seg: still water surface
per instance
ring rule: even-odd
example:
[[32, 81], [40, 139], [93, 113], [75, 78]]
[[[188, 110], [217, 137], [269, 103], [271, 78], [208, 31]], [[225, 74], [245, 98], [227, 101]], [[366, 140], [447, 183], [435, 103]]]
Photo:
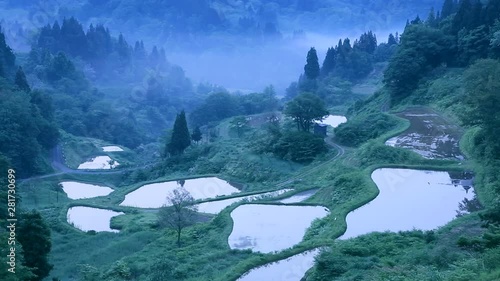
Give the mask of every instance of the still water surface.
[[158, 208], [167, 204], [166, 198], [176, 189], [182, 186], [188, 191], [195, 200], [202, 199], [214, 198], [218, 196], [225, 196], [241, 192], [237, 188], [233, 186], [226, 181], [215, 177], [208, 177], [206, 178], [200, 178], [177, 181], [172, 181], [149, 184], [145, 185], [134, 191], [127, 194], [124, 201], [119, 205], [143, 208]]
[[317, 206], [297, 206], [253, 204], [246, 204], [238, 207], [231, 212], [231, 216], [234, 222], [233, 229], [228, 239], [229, 244], [231, 249], [250, 249], [256, 252], [269, 253], [286, 249], [295, 245], [301, 242], [306, 231], [314, 220], [322, 218], [328, 215], [329, 211], [325, 207]]

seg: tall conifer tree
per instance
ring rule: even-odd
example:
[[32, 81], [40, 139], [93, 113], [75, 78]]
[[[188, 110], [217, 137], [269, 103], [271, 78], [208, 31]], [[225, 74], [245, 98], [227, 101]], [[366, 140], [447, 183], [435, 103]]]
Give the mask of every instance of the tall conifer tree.
[[31, 89], [27, 81], [25, 74], [22, 69], [23, 68], [19, 67], [16, 73], [15, 79], [15, 83], [19, 88], [20, 89], [26, 92], [30, 92], [31, 90]]
[[304, 67], [305, 74], [307, 78], [311, 79], [315, 79], [319, 76], [320, 72], [320, 68], [318, 60], [317, 53], [314, 47], [312, 47], [309, 51], [307, 55], [307, 62], [305, 66]]
[[177, 155], [182, 154], [187, 147], [191, 144], [191, 137], [188, 128], [184, 110], [179, 114], [178, 114], [175, 121], [171, 138], [170, 142], [167, 147], [167, 151], [172, 155]]
[[327, 75], [334, 69], [336, 62], [336, 57], [335, 59], [336, 54], [335, 49], [332, 47], [330, 47], [327, 51], [322, 67], [321, 71], [322, 73], [322, 75]]

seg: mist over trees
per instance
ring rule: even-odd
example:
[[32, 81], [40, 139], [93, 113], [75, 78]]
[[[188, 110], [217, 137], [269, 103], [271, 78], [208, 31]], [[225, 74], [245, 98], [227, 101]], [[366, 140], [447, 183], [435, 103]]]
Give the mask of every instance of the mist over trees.
[[143, 77], [146, 68], [161, 70], [165, 70], [170, 66], [166, 60], [165, 50], [161, 48], [153, 47], [150, 53], [147, 52], [142, 41], [137, 41], [132, 46], [128, 43], [123, 35], [119, 34], [118, 38], [112, 37], [109, 29], [100, 24], [95, 26], [91, 24], [86, 32], [80, 22], [73, 17], [63, 20], [60, 26], [57, 20], [52, 25], [48, 25], [42, 28], [32, 51], [47, 51], [54, 55], [60, 52], [64, 53], [72, 57], [81, 59], [91, 67], [91, 72], [95, 72], [92, 78], [102, 81], [110, 79], [130, 80], [137, 76]]
[[190, 116], [190, 119], [196, 126], [205, 125], [211, 122], [221, 121], [223, 119], [239, 115], [249, 115], [276, 110], [279, 104], [273, 87], [268, 87], [261, 93], [254, 93], [239, 95], [230, 94], [225, 92], [212, 93], [204, 100], [202, 104], [193, 110]]
[[[107, 28], [99, 24], [95, 26], [91, 24], [85, 32], [82, 24], [73, 17], [63, 20], [61, 26], [57, 20], [51, 25], [44, 26], [38, 35], [24, 66], [27, 78], [34, 86], [50, 94], [53, 105], [55, 122], [61, 128], [74, 135], [94, 137], [133, 148], [156, 139], [174, 121], [178, 107], [192, 107], [197, 104], [200, 97], [196, 92], [190, 80], [186, 78], [183, 69], [167, 62], [165, 51], [154, 46], [149, 53], [142, 41], [136, 41], [134, 45], [129, 45], [122, 33], [115, 38]], [[95, 86], [116, 87], [122, 87], [119, 95], [111, 96], [98, 90]], [[120, 103], [113, 102], [115, 98], [120, 99]]]
[[[45, 174], [32, 179], [37, 188], [21, 185], [22, 203], [30, 206], [31, 198], [41, 213], [29, 212], [20, 218], [18, 267], [19, 275], [5, 276], [5, 263], [0, 266], [0, 281], [40, 280], [61, 274], [62, 279], [103, 280], [234, 280], [247, 269], [317, 245], [330, 245], [339, 234], [337, 215], [347, 213], [375, 195], [369, 171], [386, 164], [417, 168], [475, 169], [478, 197], [488, 203], [483, 211], [459, 219], [441, 230], [370, 234], [340, 242], [321, 251], [304, 280], [360, 279], [398, 279], [495, 280], [499, 276], [500, 216], [499, 154], [500, 116], [500, 1], [445, 0], [441, 10], [432, 9], [425, 20], [414, 13], [424, 5], [426, 13], [433, 1], [299, 0], [190, 0], [136, 1], [87, 0], [78, 2], [64, 1], [57, 10], [57, 19], [33, 34], [31, 51], [14, 53], [0, 31], [0, 172], [14, 167], [22, 178]], [[229, 208], [214, 216], [198, 216], [194, 198], [183, 187], [173, 192], [158, 212], [117, 206], [124, 194], [144, 184], [169, 178], [208, 174], [241, 181], [241, 195], [231, 195], [230, 199], [271, 190], [270, 186], [318, 192], [303, 205], [318, 204], [330, 209], [331, 215], [312, 223], [301, 244], [278, 255], [262, 255], [228, 248], [226, 239], [232, 224]], [[244, 56], [248, 50], [259, 48], [258, 59], [292, 68], [291, 62], [276, 60], [266, 44], [284, 45], [302, 40], [308, 30], [319, 33], [348, 27], [361, 36], [332, 41], [324, 55], [308, 43], [301, 50], [294, 44], [285, 47], [296, 50], [299, 63], [293, 67], [303, 74], [288, 87], [286, 97], [280, 101], [273, 85], [259, 91], [229, 90], [206, 82], [195, 85], [181, 67], [167, 61], [175, 51], [208, 53], [215, 48], [226, 56]], [[469, 159], [449, 160], [424, 159], [413, 152], [385, 145], [385, 138], [406, 125], [393, 112], [409, 106], [426, 106], [445, 110], [466, 132], [460, 144]], [[100, 154], [102, 145], [120, 144], [125, 151], [112, 153], [125, 169], [102, 172], [51, 170], [50, 150], [59, 144], [64, 150], [67, 138], [74, 143], [82, 140]], [[126, 213], [109, 222], [121, 233], [74, 232], [62, 214], [70, 207], [82, 203], [101, 208], [112, 208]], [[60, 193], [59, 180], [102, 181], [117, 191], [101, 198], [74, 201]], [[394, 24], [410, 10], [412, 15], [401, 37], [397, 32], [382, 39], [367, 27], [373, 23]], [[328, 131], [328, 136], [311, 132], [316, 123], [330, 113], [347, 115], [350, 121]], [[8, 0], [4, 7], [17, 7], [17, 13], [33, 15], [31, 0]], [[222, 75], [237, 71], [220, 60], [205, 67]], [[6, 222], [6, 197], [0, 197], [0, 223]], [[284, 73], [277, 71], [275, 77], [245, 75], [250, 79], [274, 79]], [[6, 193], [6, 181], [0, 176], [0, 193]], [[202, 68], [201, 58], [193, 56], [194, 66]], [[9, 237], [0, 229], [0, 241]], [[0, 246], [0, 255], [9, 253]], [[57, 204], [51, 198], [56, 190]], [[150, 41], [156, 38], [163, 46]], [[356, 32], [360, 23], [364, 31]]]
[[369, 74], [373, 72], [376, 67], [383, 68], [383, 63], [387, 61], [395, 52], [399, 44], [399, 35], [390, 34], [386, 42], [379, 43], [376, 36], [372, 31], [361, 33], [360, 37], [353, 42], [348, 38], [340, 39], [336, 45], [328, 48], [320, 67], [318, 59], [318, 55], [315, 48], [311, 48], [307, 54], [304, 69], [304, 73], [299, 78], [297, 82], [293, 82], [286, 90], [285, 100], [291, 100], [302, 92], [307, 92], [314, 93], [329, 105], [338, 105], [356, 101], [363, 97], [352, 94], [352, 85], [361, 81], [367, 78]]

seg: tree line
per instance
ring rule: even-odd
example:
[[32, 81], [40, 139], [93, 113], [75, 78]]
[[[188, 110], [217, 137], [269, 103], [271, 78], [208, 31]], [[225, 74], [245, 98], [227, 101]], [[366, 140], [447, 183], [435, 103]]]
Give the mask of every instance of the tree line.
[[58, 129], [54, 119], [54, 112], [51, 104], [50, 97], [39, 91], [35, 90], [32, 91], [26, 79], [23, 69], [15, 65], [16, 58], [10, 47], [6, 44], [4, 34], [0, 31], [0, 68], [2, 72], [0, 76], [0, 124], [0, 155], [5, 156], [10, 163], [19, 171], [19, 175], [23, 176], [27, 176], [45, 171], [48, 167], [44, 165], [42, 160], [43, 154], [53, 147], [57, 142], [59, 135]]
[[[136, 41], [134, 45], [130, 45], [122, 34], [117, 37], [112, 37], [108, 28], [101, 24], [95, 26], [91, 24], [85, 33], [81, 23], [73, 17], [64, 20], [60, 26], [57, 20], [51, 25], [49, 24], [41, 28], [40, 32], [32, 49], [39, 52], [45, 50], [53, 54], [62, 52], [72, 57], [77, 57], [88, 63], [96, 73], [95, 77], [103, 80], [111, 78], [117, 79], [122, 75], [128, 75], [137, 74], [137, 70], [142, 70], [146, 68], [158, 69], [159, 68], [166, 68], [168, 64], [166, 58], [164, 49], [153, 46], [152, 50], [148, 53], [142, 41]], [[117, 74], [114, 73], [118, 70]]]
[[376, 36], [372, 31], [364, 32], [358, 39], [355, 39], [353, 43], [349, 38], [340, 39], [337, 45], [328, 48], [322, 63], [319, 62], [317, 51], [314, 47], [311, 47], [306, 56], [306, 63], [304, 67], [304, 72], [299, 78], [298, 82], [292, 83], [286, 92], [286, 99], [292, 99], [301, 92], [309, 92], [314, 93], [330, 104], [342, 104], [347, 103], [354, 99], [351, 90], [352, 84], [356, 83], [365, 78], [374, 70], [374, 64], [387, 61], [395, 52], [399, 43], [399, 35], [390, 34], [386, 42], [379, 43]]
[[397, 102], [410, 94], [416, 87], [420, 79], [426, 75], [429, 71], [440, 66], [455, 67], [467, 67], [479, 59], [500, 57], [500, 24], [498, 20], [500, 13], [500, 0], [491, 0], [484, 4], [480, 1], [472, 0], [451, 1], [447, 0], [443, 5], [441, 12], [436, 13], [432, 10], [425, 22], [418, 17], [408, 23], [402, 36], [400, 45], [396, 53], [391, 60], [385, 73], [384, 82], [389, 87], [393, 102]]

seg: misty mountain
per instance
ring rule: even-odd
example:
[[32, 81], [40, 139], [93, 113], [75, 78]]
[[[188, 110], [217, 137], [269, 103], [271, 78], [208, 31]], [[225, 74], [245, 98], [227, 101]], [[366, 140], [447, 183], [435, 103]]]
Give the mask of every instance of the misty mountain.
[[283, 94], [286, 87], [301, 74], [304, 59], [303, 54], [312, 46], [316, 47], [321, 58], [326, 54], [327, 49], [337, 44], [340, 38], [354, 38], [367, 31], [374, 31], [382, 43], [390, 32], [402, 32], [407, 19], [414, 19], [416, 14], [426, 19], [432, 6], [439, 10], [442, 3], [438, 0], [409, 1], [315, 0], [277, 0], [273, 1], [251, 0], [198, 0], [180, 1], [174, 0], [152, 1], [129, 0], [125, 1], [109, 0], [68, 1], [64, 0], [42, 1], [27, 0], [19, 1], [10, 0], [0, 3], [0, 16], [7, 40], [13, 49], [27, 51], [37, 37], [37, 30], [57, 20], [61, 22], [66, 18], [76, 17], [86, 29], [91, 25], [104, 25], [116, 34], [122, 33], [130, 42], [143, 40], [166, 50], [167, 60], [181, 66], [189, 77], [198, 82], [211, 82], [228, 88], [245, 92], [259, 91], [271, 84], [275, 86], [278, 93]]
[[[256, 44], [265, 39], [297, 35], [302, 32], [328, 34], [356, 30], [358, 34], [368, 30], [379, 31], [402, 25], [408, 18], [414, 18], [416, 14], [426, 17], [432, 7], [439, 8], [442, 2], [436, 0], [410, 1], [397, 1], [329, 0], [325, 1], [313, 0], [276, 0], [272, 1], [250, 0], [198, 0], [180, 1], [174, 0], [152, 1], [143, 1], [129, 0], [125, 1], [109, 0], [67, 1], [63, 0], [45, 1], [16, 1], [10, 0], [0, 5], [4, 12], [0, 14], [7, 24], [16, 27], [19, 34], [26, 34], [34, 26], [40, 27], [55, 20], [73, 16], [87, 23], [104, 23], [112, 29], [127, 33], [136, 37], [140, 34], [150, 41], [166, 43], [166, 48], [185, 46], [204, 48], [214, 44], [220, 47], [221, 43], [220, 36], [254, 38]], [[25, 17], [11, 18], [12, 11], [21, 12]], [[205, 39], [202, 44], [198, 44], [200, 37]]]

